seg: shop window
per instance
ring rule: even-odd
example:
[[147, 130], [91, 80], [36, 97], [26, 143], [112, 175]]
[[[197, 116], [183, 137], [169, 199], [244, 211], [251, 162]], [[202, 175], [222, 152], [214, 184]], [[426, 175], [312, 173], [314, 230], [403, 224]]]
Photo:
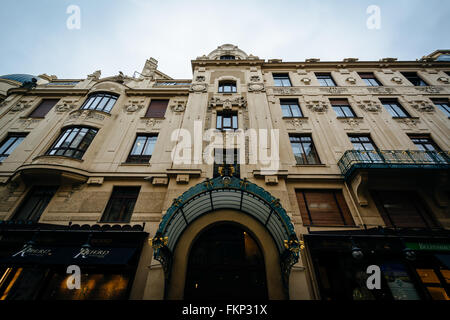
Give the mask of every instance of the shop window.
[[101, 219], [101, 222], [106, 222], [127, 223], [130, 221], [138, 195], [139, 195], [140, 187], [119, 187], [115, 186], [111, 196]]
[[356, 117], [354, 112], [349, 103], [347, 99], [330, 99], [330, 102], [334, 111], [336, 112], [338, 118], [352, 118]]
[[114, 95], [107, 93], [96, 93], [89, 96], [89, 97], [84, 103], [81, 108], [81, 109], [86, 110], [95, 110], [110, 113], [111, 110], [115, 104], [118, 98], [116, 95]]
[[238, 116], [237, 112], [234, 112], [225, 111], [221, 112], [217, 112], [216, 127], [217, 129], [222, 130], [237, 130], [238, 128]]
[[56, 192], [59, 186], [37, 186], [32, 188], [14, 215], [13, 220], [17, 220], [32, 221], [37, 222], [46, 208], [49, 203]]
[[81, 159], [94, 138], [98, 130], [93, 128], [83, 127], [72, 127], [64, 130], [52, 146], [47, 152], [46, 155], [60, 156], [71, 157], [77, 159]]
[[[0, 276], [0, 300], [36, 300], [39, 296], [40, 292], [44, 286], [48, 275], [50, 271], [49, 269], [29, 267], [17, 267], [13, 268], [7, 268]], [[78, 289], [73, 291], [79, 291]]]
[[337, 190], [297, 190], [296, 193], [302, 219], [305, 226], [337, 226], [354, 225], [354, 222], [348, 207], [341, 191]]
[[132, 163], [148, 163], [150, 160], [154, 150], [158, 135], [157, 134], [151, 135], [143, 134], [139, 134], [136, 138], [131, 151], [127, 159], [127, 162]]
[[44, 99], [33, 111], [29, 116], [31, 118], [44, 118], [49, 111], [54, 107], [59, 100], [57, 99]]
[[401, 72], [402, 75], [406, 78], [407, 78], [410, 83], [415, 86], [427, 86], [429, 85], [418, 76], [417, 72]]
[[280, 101], [283, 117], [289, 118], [294, 117], [303, 117], [303, 115], [297, 100], [286, 100], [282, 99]]
[[4, 161], [17, 147], [19, 145], [20, 145], [25, 138], [27, 134], [25, 133], [10, 133], [2, 143], [1, 142], [0, 149], [0, 163]]
[[145, 115], [146, 118], [164, 118], [169, 101], [170, 100], [152, 100], [149, 106]]
[[376, 190], [378, 191], [373, 190], [372, 194], [379, 211], [385, 223], [388, 227], [405, 228], [429, 228], [438, 227], [438, 224], [425, 205], [420, 197], [414, 191]]
[[274, 73], [273, 76], [274, 81], [274, 85], [278, 87], [291, 87], [292, 85], [290, 81], [289, 76], [287, 73]]
[[436, 107], [440, 109], [447, 117], [450, 117], [450, 109], [449, 100], [447, 99], [432, 99], [432, 100]]
[[219, 84], [218, 92], [221, 93], [235, 93], [237, 92], [237, 88], [236, 83], [235, 81], [220, 81]]
[[290, 135], [290, 140], [292, 148], [297, 164], [310, 165], [316, 164], [320, 164], [320, 160], [317, 153], [313, 142], [311, 136]]
[[373, 73], [358, 73], [361, 78], [366, 84], [368, 86], [382, 86], [382, 84], [378, 81]]
[[386, 109], [391, 115], [394, 118], [409, 118], [410, 116], [403, 107], [399, 104], [397, 100], [394, 100], [380, 99], [381, 102]]
[[316, 73], [316, 77], [319, 82], [320, 86], [333, 87], [337, 86], [331, 75], [331, 73]]

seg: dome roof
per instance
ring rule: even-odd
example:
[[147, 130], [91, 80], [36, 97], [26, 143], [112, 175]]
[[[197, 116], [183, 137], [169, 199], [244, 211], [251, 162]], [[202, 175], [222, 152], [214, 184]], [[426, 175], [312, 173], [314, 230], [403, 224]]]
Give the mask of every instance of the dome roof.
[[0, 79], [4, 79], [11, 80], [22, 83], [23, 85], [23, 83], [28, 81], [31, 82], [33, 78], [36, 78], [36, 80], [43, 80], [37, 76], [35, 76], [27, 74], [10, 74], [8, 75], [4, 75], [0, 76]]

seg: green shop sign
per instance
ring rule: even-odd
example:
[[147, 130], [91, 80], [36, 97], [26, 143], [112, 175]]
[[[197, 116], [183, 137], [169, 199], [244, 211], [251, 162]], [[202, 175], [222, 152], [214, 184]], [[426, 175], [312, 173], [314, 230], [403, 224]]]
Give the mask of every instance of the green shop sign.
[[408, 242], [407, 241], [406, 246], [407, 247], [414, 250], [435, 251], [450, 251], [450, 243], [434, 243], [414, 242]]

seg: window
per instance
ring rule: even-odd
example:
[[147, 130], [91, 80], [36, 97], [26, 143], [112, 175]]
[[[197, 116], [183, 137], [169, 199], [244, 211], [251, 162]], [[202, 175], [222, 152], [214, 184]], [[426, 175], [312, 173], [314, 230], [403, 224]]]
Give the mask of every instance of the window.
[[355, 114], [352, 109], [348, 102], [348, 100], [344, 99], [339, 99], [341, 100], [335, 99], [330, 99], [330, 102], [333, 108], [336, 113], [338, 118], [354, 118]]
[[164, 118], [165, 114], [169, 101], [169, 100], [164, 99], [166, 100], [153, 100], [151, 101], [149, 106], [145, 115], [146, 118]]
[[157, 139], [157, 135], [137, 135], [131, 151], [128, 157], [127, 162], [134, 163], [148, 163], [152, 156]]
[[280, 100], [280, 102], [282, 110], [283, 117], [303, 117], [300, 107], [297, 100]]
[[275, 86], [284, 87], [288, 87], [292, 86], [288, 74], [284, 74], [276, 73], [277, 74], [273, 74], [273, 77]]
[[355, 225], [349, 209], [346, 203], [342, 193], [340, 190], [297, 190], [296, 193], [298, 203], [304, 226], [338, 226]]
[[46, 208], [48, 204], [56, 192], [58, 188], [57, 186], [40, 186], [38, 187], [33, 187], [28, 194], [13, 217], [13, 220], [19, 220], [32, 221], [37, 222]]
[[320, 164], [320, 161], [314, 145], [311, 136], [299, 136], [295, 135], [291, 136], [290, 135], [290, 139], [293, 151], [297, 164], [305, 164], [309, 165], [314, 164]]
[[443, 61], [450, 62], [450, 54], [441, 54], [440, 56], [436, 58], [436, 61]]
[[234, 171], [232, 175], [236, 177], [240, 177], [240, 160], [239, 155], [240, 157], [239, 149], [214, 149], [214, 158], [213, 177], [217, 177], [222, 175], [220, 171], [224, 169], [225, 165], [232, 165]]
[[28, 116], [31, 118], [44, 118], [46, 115], [54, 106], [59, 100], [57, 99], [44, 99], [39, 105], [39, 106], [35, 108], [31, 114]]
[[378, 191], [372, 191], [373, 197], [377, 206], [386, 225], [390, 227], [421, 228], [426, 228], [437, 227], [437, 223], [431, 215], [420, 197], [414, 191], [402, 191], [388, 190]]
[[0, 147], [0, 163], [4, 161], [26, 137], [26, 134], [18, 133], [12, 133], [7, 136], [7, 137], [2, 143]]
[[440, 152], [441, 150], [434, 142], [430, 137], [426, 136], [410, 136], [411, 139], [418, 149], [422, 151], [433, 151]]
[[395, 100], [388, 100], [380, 99], [380, 100], [383, 105], [391, 115], [394, 118], [406, 118], [410, 117], [409, 115], [399, 103]]
[[447, 100], [432, 99], [433, 103], [448, 117], [450, 117], [450, 110], [449, 101]]
[[101, 219], [101, 222], [108, 222], [127, 223], [130, 221], [138, 195], [139, 195], [140, 187], [118, 187], [114, 187], [114, 188], [104, 213]]
[[96, 129], [85, 127], [72, 127], [64, 130], [50, 149], [48, 150], [47, 155], [63, 156], [81, 159], [94, 138], [98, 130]]
[[221, 57], [220, 55], [220, 60], [235, 60], [235, 56], [231, 55], [222, 55]]
[[428, 86], [428, 84], [421, 79], [416, 72], [401, 72], [401, 74], [411, 82], [414, 86]]
[[349, 136], [349, 138], [352, 143], [355, 150], [357, 150], [362, 151], [359, 156], [365, 161], [372, 162], [379, 162], [383, 160], [381, 158], [377, 151], [378, 149], [369, 136]]
[[316, 76], [321, 86], [327, 86], [332, 87], [336, 86], [336, 84], [333, 79], [330, 73], [316, 73]]
[[118, 99], [118, 97], [114, 95], [106, 93], [96, 93], [89, 96], [89, 97], [84, 103], [81, 108], [82, 109], [96, 110], [109, 113]]
[[238, 117], [237, 112], [228, 112], [225, 111], [221, 112], [217, 112], [217, 115], [216, 128], [220, 130], [237, 130], [238, 128]]
[[359, 73], [359, 75], [366, 84], [368, 86], [382, 86], [382, 84], [376, 79], [374, 74], [372, 73]]
[[219, 93], [236, 93], [237, 91], [236, 82], [232, 81], [222, 81], [220, 82], [219, 83]]

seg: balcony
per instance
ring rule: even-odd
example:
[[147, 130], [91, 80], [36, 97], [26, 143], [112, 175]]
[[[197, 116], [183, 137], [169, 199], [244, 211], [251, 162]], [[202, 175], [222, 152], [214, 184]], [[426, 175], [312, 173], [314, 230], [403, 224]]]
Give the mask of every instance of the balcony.
[[354, 150], [347, 150], [338, 162], [339, 167], [346, 180], [352, 175], [355, 170], [360, 169], [387, 169], [391, 168], [400, 169], [410, 168], [415, 169], [450, 169], [450, 152], [423, 151], [405, 150], [376, 150], [372, 151]]

